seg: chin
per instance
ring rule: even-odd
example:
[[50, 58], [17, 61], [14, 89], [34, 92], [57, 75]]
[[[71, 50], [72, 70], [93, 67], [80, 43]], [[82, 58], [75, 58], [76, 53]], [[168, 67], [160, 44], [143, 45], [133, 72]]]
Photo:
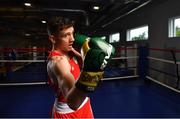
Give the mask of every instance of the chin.
[[68, 52], [71, 52], [71, 49], [67, 49], [64, 51]]
[[73, 48], [74, 47], [69, 47], [68, 49], [70, 52]]

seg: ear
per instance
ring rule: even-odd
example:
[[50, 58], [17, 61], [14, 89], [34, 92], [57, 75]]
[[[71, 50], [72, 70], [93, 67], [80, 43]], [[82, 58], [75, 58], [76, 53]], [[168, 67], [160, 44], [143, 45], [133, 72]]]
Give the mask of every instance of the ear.
[[55, 44], [55, 40], [54, 35], [49, 35], [49, 40], [54, 44]]

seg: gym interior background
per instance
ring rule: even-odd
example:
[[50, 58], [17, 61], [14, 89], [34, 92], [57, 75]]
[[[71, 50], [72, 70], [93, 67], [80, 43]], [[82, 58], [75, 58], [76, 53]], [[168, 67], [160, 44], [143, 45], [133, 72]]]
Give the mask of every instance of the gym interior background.
[[[53, 16], [65, 16], [75, 20], [75, 31], [91, 36], [96, 36], [104, 38], [116, 48], [116, 54], [106, 70], [106, 78], [110, 79], [102, 84], [94, 94], [90, 94], [92, 101], [95, 117], [180, 117], [180, 85], [179, 81], [180, 47], [180, 0], [0, 0], [0, 66], [1, 70], [0, 84], [2, 84], [0, 88], [0, 117], [49, 117], [49, 111], [53, 103], [53, 92], [42, 80], [47, 80], [45, 62], [46, 54], [45, 49], [49, 49], [49, 43], [46, 28], [46, 21]], [[17, 53], [17, 59], [13, 61], [18, 65], [22, 65], [19, 72], [16, 68], [17, 73], [4, 74], [5, 62], [13, 62], [8, 60], [5, 54], [10, 52], [14, 48]], [[36, 85], [31, 87], [27, 86], [23, 86], [17, 87], [13, 85], [8, 86], [3, 84], [15, 82], [15, 83], [27, 82], [31, 79], [33, 81], [40, 81], [39, 85], [44, 85], [40, 87]], [[128, 68], [133, 68], [133, 77], [127, 78], [120, 78], [132, 73], [132, 70], [123, 70]], [[108, 102], [113, 104], [104, 109], [102, 106]], [[118, 77], [120, 80], [113, 80], [109, 77]], [[119, 69], [112, 69], [117, 65]], [[30, 3], [27, 7], [24, 3]], [[130, 61], [134, 58], [138, 58], [133, 61]], [[23, 80], [18, 77], [25, 77]], [[96, 5], [96, 9], [92, 8]], [[16, 82], [14, 78], [19, 80]], [[40, 99], [43, 97], [45, 100]], [[34, 52], [31, 54], [27, 53]]]

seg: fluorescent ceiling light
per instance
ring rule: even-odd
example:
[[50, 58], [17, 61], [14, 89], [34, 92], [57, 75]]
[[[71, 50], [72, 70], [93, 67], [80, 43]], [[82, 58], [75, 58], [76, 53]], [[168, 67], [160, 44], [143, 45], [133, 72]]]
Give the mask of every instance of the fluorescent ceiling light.
[[31, 34], [27, 33], [25, 33], [25, 36], [31, 36]]
[[30, 7], [31, 5], [31, 3], [24, 3], [25, 6]]
[[94, 11], [95, 10], [99, 10], [99, 6], [93, 6]]
[[47, 22], [43, 20], [41, 22], [45, 24]]

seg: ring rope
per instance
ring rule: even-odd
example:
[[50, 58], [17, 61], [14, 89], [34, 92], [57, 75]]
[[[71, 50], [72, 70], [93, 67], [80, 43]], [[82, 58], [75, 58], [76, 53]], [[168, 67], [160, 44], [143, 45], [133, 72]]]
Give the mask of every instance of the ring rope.
[[165, 72], [166, 71], [162, 71], [158, 69], [153, 67], [149, 67], [149, 70], [158, 71], [156, 72], [162, 73], [166, 75], [168, 75], [176, 78], [178, 77], [174, 74]]
[[36, 82], [32, 83], [1, 83], [0, 86], [20, 86], [33, 85], [44, 85], [49, 83], [46, 82]]
[[10, 63], [17, 62], [22, 62], [20, 63], [29, 62], [36, 62], [34, 63], [38, 62], [36, 63], [45, 62], [47, 60], [0, 60], [0, 62], [4, 63], [7, 62], [12, 62]]
[[103, 80], [107, 80], [120, 79], [132, 78], [136, 78], [140, 76], [138, 75], [134, 75], [132, 76], [128, 76], [116, 77], [106, 78], [101, 79]]
[[[36, 82], [32, 83], [1, 83], [0, 86], [19, 86], [32, 85], [45, 85], [50, 83], [47, 82]], [[137, 75], [133, 75], [135, 76], [130, 76], [118, 77], [106, 78], [101, 79], [103, 80], [108, 80], [119, 79], [132, 78], [136, 78], [140, 76]]]
[[129, 57], [116, 57], [112, 58], [112, 60], [125, 59], [138, 59], [140, 57], [138, 56], [133, 56]]
[[161, 81], [158, 81], [149, 76], [146, 76], [146, 78], [156, 83], [166, 87], [176, 92], [180, 93], [180, 90], [178, 90], [172, 87], [160, 82]]
[[[168, 63], [175, 64], [174, 61], [163, 59], [152, 57], [148, 56], [148, 59], [159, 61]], [[176, 64], [180, 64], [180, 62], [176, 62]]]

